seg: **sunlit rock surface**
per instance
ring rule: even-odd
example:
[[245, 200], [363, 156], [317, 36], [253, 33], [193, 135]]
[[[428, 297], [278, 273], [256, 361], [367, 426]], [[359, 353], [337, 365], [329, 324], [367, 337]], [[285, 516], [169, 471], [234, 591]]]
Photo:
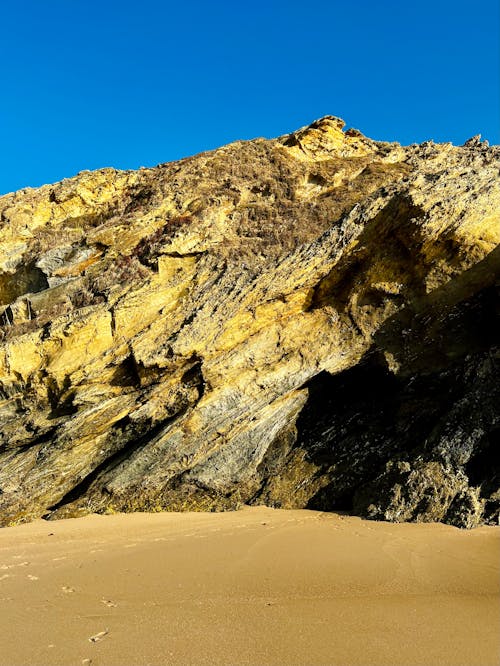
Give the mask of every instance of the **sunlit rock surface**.
[[305, 128], [275, 140], [256, 139], [153, 168], [127, 172], [110, 169], [83, 173], [60, 183], [0, 196], [0, 519], [6, 525], [41, 517], [62, 517], [97, 511], [231, 509], [245, 503], [291, 508], [344, 509], [376, 519], [442, 521], [465, 527], [498, 520], [500, 502], [499, 445], [499, 401], [500, 149], [473, 139], [461, 147], [429, 142], [408, 147], [370, 140], [335, 117], [326, 117]]

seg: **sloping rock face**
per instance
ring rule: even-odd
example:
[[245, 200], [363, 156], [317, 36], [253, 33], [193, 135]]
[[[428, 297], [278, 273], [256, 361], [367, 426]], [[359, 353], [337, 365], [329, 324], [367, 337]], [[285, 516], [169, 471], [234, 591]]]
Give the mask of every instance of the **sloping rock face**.
[[431, 143], [409, 146], [372, 141], [334, 117], [326, 117], [281, 139], [241, 142], [174, 163], [130, 173], [108, 169], [84, 173], [55, 185], [0, 197], [0, 515], [3, 526], [44, 516], [57, 518], [93, 512], [148, 510], [222, 510], [248, 503], [288, 508], [344, 509], [381, 520], [443, 521], [463, 527], [499, 522], [499, 402], [500, 149], [473, 139], [461, 147]]

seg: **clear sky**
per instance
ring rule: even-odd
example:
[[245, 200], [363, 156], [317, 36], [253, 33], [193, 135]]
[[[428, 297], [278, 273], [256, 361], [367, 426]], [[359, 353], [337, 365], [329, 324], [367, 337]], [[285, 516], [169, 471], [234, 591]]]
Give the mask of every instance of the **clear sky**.
[[430, 139], [460, 144], [478, 132], [493, 143], [500, 143], [499, 77], [499, 0], [379, 0], [313, 0], [256, 0], [249, 2], [182, 0], [14, 0], [2, 3], [0, 14], [0, 193], [56, 181], [82, 170], [102, 167], [135, 168], [166, 162], [239, 139], [279, 136], [326, 114], [338, 115], [373, 138], [411, 143]]

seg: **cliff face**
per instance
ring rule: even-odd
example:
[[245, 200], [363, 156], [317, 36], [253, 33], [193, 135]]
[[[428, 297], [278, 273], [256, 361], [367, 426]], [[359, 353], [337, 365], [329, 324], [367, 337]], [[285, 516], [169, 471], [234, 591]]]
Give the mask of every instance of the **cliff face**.
[[499, 389], [500, 149], [473, 139], [461, 147], [428, 143], [407, 147], [370, 140], [331, 116], [279, 139], [240, 142], [184, 160], [134, 172], [102, 169], [34, 190], [27, 189], [0, 198], [0, 518], [4, 525], [44, 516], [57, 518], [91, 512], [173, 509], [228, 509], [247, 503], [289, 508], [348, 509], [369, 517], [391, 520], [439, 520], [466, 527], [498, 520], [500, 502], [499, 445]]

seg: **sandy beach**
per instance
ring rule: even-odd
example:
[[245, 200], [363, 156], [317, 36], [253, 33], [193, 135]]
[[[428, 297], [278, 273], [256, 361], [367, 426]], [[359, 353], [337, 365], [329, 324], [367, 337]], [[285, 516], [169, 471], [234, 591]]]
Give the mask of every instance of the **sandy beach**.
[[246, 508], [238, 512], [218, 514], [144, 514], [96, 516], [53, 522], [42, 521], [0, 530], [0, 664], [7, 666], [211, 664], [298, 664], [352, 666], [463, 666], [493, 666], [500, 663], [500, 529], [487, 527], [465, 532], [442, 524], [390, 524], [365, 521], [353, 517], [307, 511], [281, 511], [264, 508]]

